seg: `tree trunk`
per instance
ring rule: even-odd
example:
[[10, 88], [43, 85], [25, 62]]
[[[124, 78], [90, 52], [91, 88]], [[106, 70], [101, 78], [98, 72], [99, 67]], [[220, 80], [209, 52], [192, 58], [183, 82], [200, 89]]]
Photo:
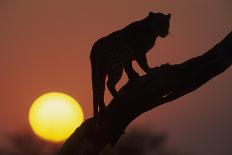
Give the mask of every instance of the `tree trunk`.
[[207, 82], [214, 77], [223, 72], [232, 64], [232, 31], [219, 43], [203, 55], [193, 58], [181, 64], [171, 65], [167, 64], [154, 68], [151, 74], [142, 76], [137, 81], [130, 81], [120, 89], [118, 97], [114, 98], [107, 107], [100, 120], [100, 125], [98, 126], [95, 120], [91, 118], [82, 123], [80, 127], [76, 129], [74, 133], [68, 138], [60, 150], [59, 155], [98, 155], [105, 145], [109, 144], [114, 145], [123, 133], [127, 126], [137, 117], [143, 113], [163, 104], [176, 99], [195, 90]]

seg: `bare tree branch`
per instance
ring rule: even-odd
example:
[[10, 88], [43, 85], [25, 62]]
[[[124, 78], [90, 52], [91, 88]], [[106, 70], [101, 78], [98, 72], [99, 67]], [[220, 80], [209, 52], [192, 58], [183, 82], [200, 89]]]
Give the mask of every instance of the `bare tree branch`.
[[163, 104], [176, 99], [195, 90], [207, 82], [214, 77], [225, 71], [232, 63], [232, 31], [219, 43], [203, 55], [193, 58], [181, 64], [171, 65], [167, 64], [154, 68], [151, 74], [140, 77], [137, 81], [129, 82], [120, 89], [118, 97], [113, 99], [107, 107], [105, 112], [100, 121], [101, 125], [97, 127], [95, 120], [91, 118], [85, 121], [67, 140], [62, 147], [59, 155], [98, 155], [105, 145], [116, 143], [119, 138], [124, 132], [125, 128], [137, 117], [143, 113]]

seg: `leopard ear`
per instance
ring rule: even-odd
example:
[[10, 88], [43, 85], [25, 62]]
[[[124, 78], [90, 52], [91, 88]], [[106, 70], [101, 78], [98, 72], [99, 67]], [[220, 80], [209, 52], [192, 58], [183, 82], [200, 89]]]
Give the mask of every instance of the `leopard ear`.
[[147, 16], [151, 17], [156, 13], [152, 12], [149, 12], [149, 15]]
[[170, 12], [167, 16], [168, 20], [169, 18], [170, 20], [171, 16]]

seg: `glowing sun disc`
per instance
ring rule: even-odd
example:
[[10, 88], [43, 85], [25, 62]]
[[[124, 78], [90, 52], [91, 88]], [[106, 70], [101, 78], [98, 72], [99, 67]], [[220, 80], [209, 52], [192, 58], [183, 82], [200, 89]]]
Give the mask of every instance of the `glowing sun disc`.
[[42, 95], [35, 100], [30, 108], [29, 115], [29, 122], [34, 133], [41, 138], [50, 141], [57, 142], [61, 142], [67, 139], [73, 132], [82, 123], [84, 118], [82, 109], [78, 102], [75, 99], [71, 97], [66, 94], [58, 92], [51, 92]]

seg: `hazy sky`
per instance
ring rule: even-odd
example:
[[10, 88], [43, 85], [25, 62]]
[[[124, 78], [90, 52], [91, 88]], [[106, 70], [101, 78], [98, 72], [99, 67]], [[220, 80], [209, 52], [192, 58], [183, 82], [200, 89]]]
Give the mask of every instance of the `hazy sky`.
[[[123, 27], [136, 20], [144, 18], [150, 11], [168, 13], [172, 13], [170, 35], [164, 39], [159, 38], [155, 46], [148, 55], [150, 66], [156, 66], [168, 62], [173, 64], [182, 62], [192, 57], [197, 56], [205, 52], [232, 30], [232, 0], [226, 0], [145, 0], [114, 0], [100, 0], [96, 1], [90, 0], [0, 0], [0, 82], [1, 90], [0, 97], [1, 101], [0, 116], [0, 134], [7, 132], [16, 132], [29, 128], [28, 121], [28, 111], [33, 100], [45, 92], [58, 91], [64, 92], [74, 97], [81, 105], [84, 111], [85, 118], [89, 118], [92, 114], [91, 71], [89, 57], [91, 46], [97, 39]], [[155, 130], [165, 131], [169, 136], [171, 143], [185, 151], [193, 154], [228, 155], [232, 154], [232, 125], [231, 121], [232, 115], [232, 98], [231, 94], [232, 82], [232, 71], [230, 67], [228, 70], [194, 92], [175, 101], [164, 105], [146, 113], [133, 122], [129, 128], [137, 126], [145, 128], [149, 127]], [[118, 87], [127, 81], [125, 74]], [[107, 102], [111, 98], [107, 90]]]

